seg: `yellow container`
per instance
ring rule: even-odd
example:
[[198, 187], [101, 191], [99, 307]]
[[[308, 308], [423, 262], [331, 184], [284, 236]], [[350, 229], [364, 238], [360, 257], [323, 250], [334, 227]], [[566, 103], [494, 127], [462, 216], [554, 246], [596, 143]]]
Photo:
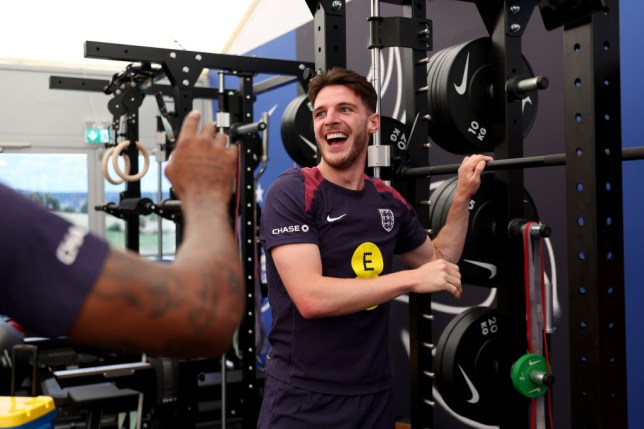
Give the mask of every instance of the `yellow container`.
[[26, 397], [12, 397], [0, 396], [0, 428], [25, 429], [54, 429], [55, 409], [53, 398], [48, 396]]

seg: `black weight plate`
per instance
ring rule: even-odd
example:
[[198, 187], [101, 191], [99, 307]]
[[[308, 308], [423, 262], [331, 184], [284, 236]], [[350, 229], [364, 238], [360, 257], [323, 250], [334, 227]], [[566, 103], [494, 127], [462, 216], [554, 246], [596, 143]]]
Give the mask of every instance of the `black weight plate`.
[[382, 115], [380, 123], [381, 144], [386, 144], [392, 146], [391, 154], [394, 156], [398, 154], [406, 152], [409, 141], [409, 129], [407, 125], [393, 118]]
[[451, 117], [448, 107], [448, 94], [450, 89], [449, 72], [452, 64], [454, 60], [465, 46], [465, 44], [460, 44], [449, 49], [447, 54], [443, 59], [441, 63], [436, 81], [436, 94], [437, 112], [439, 115], [439, 124], [447, 123], [450, 127], [454, 126], [454, 118]]
[[442, 212], [446, 204], [449, 197], [445, 191], [457, 180], [457, 176], [452, 178], [445, 180], [435, 189], [431, 191], [429, 199], [431, 203], [429, 211], [430, 227], [432, 231], [432, 237], [436, 236], [444, 224], [442, 217]]
[[[458, 125], [460, 119], [455, 115], [451, 106], [454, 102], [453, 100], [470, 102], [467, 93], [467, 89], [471, 89], [471, 83], [469, 79], [469, 71], [474, 68], [474, 62], [471, 57], [469, 50], [471, 41], [455, 46], [439, 71], [439, 77], [437, 81], [438, 88], [436, 92], [437, 118], [436, 126], [437, 130], [430, 130], [430, 135], [439, 146], [454, 153], [469, 153], [482, 151], [479, 145], [473, 144], [468, 136], [463, 137]], [[454, 76], [454, 64], [456, 60], [460, 60], [459, 64], [461, 73], [459, 77]], [[462, 114], [466, 114], [473, 107], [469, 106]]]
[[[438, 127], [438, 131], [434, 137], [440, 141], [451, 141], [456, 129], [454, 118], [450, 117], [450, 112], [448, 107], [449, 73], [450, 66], [465, 44], [462, 44], [452, 47], [444, 58], [438, 71], [438, 75], [436, 80], [435, 99], [436, 112], [437, 116], [435, 123]], [[477, 148], [471, 148], [471, 152], [478, 152]]]
[[434, 71], [434, 75], [432, 81], [432, 92], [429, 98], [429, 102], [432, 107], [432, 119], [429, 124], [429, 135], [440, 147], [440, 142], [450, 141], [451, 137], [455, 132], [455, 127], [453, 119], [449, 115], [449, 110], [446, 105], [446, 91], [448, 87], [447, 75], [446, 70], [455, 56], [463, 46], [465, 44], [460, 44], [447, 49], [439, 59], [439, 63]]
[[281, 126], [281, 131], [282, 141], [286, 151], [292, 159], [302, 167], [312, 167], [317, 165], [317, 147], [313, 127], [312, 110], [307, 95], [300, 95], [291, 101], [286, 108], [282, 117]]
[[440, 74], [440, 71], [445, 59], [455, 47], [451, 47], [442, 50], [432, 56], [433, 60], [431, 66], [428, 70], [428, 86], [429, 84], [428, 102], [431, 119], [429, 123], [430, 129], [440, 133], [442, 114], [440, 106], [440, 98], [438, 95], [440, 87], [438, 83]]
[[437, 388], [448, 406], [460, 415], [485, 424], [499, 424], [502, 405], [502, 384], [497, 371], [500, 350], [499, 343], [499, 327], [496, 309], [482, 307], [472, 307], [453, 318], [444, 329], [437, 343], [434, 364]]
[[[407, 125], [391, 117], [382, 116], [380, 122], [380, 141], [381, 145], [386, 145], [390, 146], [390, 158], [391, 164], [390, 168], [384, 168], [380, 170], [380, 179], [392, 181], [398, 168], [403, 162], [408, 161], [407, 146], [409, 143], [410, 131]], [[371, 174], [370, 169], [368, 169], [368, 174]]]
[[435, 237], [446, 222], [446, 219], [454, 197], [457, 183], [457, 178], [455, 177], [445, 181], [436, 189], [430, 194], [430, 198], [431, 204], [429, 212], [430, 223], [430, 227], [432, 231], [432, 236]]
[[[482, 173], [480, 188], [470, 201], [470, 212], [468, 230], [461, 259], [458, 264], [464, 283], [487, 287], [498, 287], [498, 256], [490, 252], [499, 234], [504, 234], [507, 228], [498, 226], [495, 219], [497, 203], [504, 188], [491, 172]], [[430, 225], [434, 237], [445, 223], [456, 190], [457, 178], [452, 178], [434, 191], [430, 196], [432, 203], [430, 210]], [[524, 196], [524, 219], [538, 221], [538, 212], [531, 197], [526, 190]]]
[[[505, 118], [499, 117], [491, 107], [492, 96], [491, 55], [491, 38], [480, 38], [455, 46], [447, 55], [442, 56], [443, 62], [431, 71], [437, 75], [433, 79], [434, 87], [428, 94], [432, 117], [429, 128], [429, 134], [433, 141], [444, 149], [453, 153], [464, 154], [484, 151], [493, 151]], [[538, 90], [529, 92], [526, 98], [521, 100], [523, 115], [523, 136], [527, 135], [534, 122], [538, 105]], [[533, 72], [523, 56], [515, 75], [532, 78]]]
[[448, 48], [437, 52], [430, 58], [427, 69], [427, 85], [429, 89], [428, 102], [429, 112], [432, 118], [434, 118], [434, 107], [431, 102], [437, 98], [432, 96], [435, 90], [435, 81], [438, 75], [437, 71], [443, 57], [447, 52], [450, 49]]

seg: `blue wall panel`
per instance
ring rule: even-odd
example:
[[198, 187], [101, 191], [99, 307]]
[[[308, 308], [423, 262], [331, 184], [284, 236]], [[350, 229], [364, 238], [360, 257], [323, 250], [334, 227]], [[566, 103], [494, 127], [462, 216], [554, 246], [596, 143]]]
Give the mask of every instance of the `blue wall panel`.
[[[644, 181], [644, 169], [641, 161], [632, 161], [623, 163], [624, 221], [624, 238], [626, 293], [626, 314], [629, 428], [644, 428], [644, 393], [641, 388], [644, 383], [644, 369], [639, 361], [644, 354], [644, 344], [641, 332], [643, 315], [642, 308], [644, 301], [644, 203], [642, 192]], [[642, 105], [644, 94], [642, 80], [644, 73], [644, 58], [641, 53], [644, 46], [644, 28], [641, 23], [644, 16], [644, 3], [640, 0], [623, 0], [620, 4], [620, 29], [622, 108], [622, 117], [623, 147], [644, 146], [643, 130], [644, 112]]]
[[[274, 109], [269, 121], [269, 161], [267, 169], [259, 181], [258, 188], [258, 201], [261, 205], [263, 198], [262, 193], [266, 191], [272, 182], [285, 170], [295, 164], [286, 152], [282, 143], [280, 131], [281, 118], [288, 103], [298, 95], [299, 84], [294, 83], [258, 95], [254, 106], [255, 120], [260, 120], [262, 112], [268, 112]], [[296, 60], [296, 49], [295, 30], [275, 39], [256, 49], [247, 53], [246, 56], [253, 56], [286, 60]], [[254, 82], [259, 82], [270, 76], [258, 75]]]

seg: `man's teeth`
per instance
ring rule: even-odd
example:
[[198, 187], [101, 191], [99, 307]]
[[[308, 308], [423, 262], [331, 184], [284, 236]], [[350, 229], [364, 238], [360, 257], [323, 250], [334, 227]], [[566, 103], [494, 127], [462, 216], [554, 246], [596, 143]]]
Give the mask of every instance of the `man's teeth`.
[[346, 134], [342, 133], [331, 133], [326, 136], [327, 140], [338, 139], [343, 139], [347, 138]]

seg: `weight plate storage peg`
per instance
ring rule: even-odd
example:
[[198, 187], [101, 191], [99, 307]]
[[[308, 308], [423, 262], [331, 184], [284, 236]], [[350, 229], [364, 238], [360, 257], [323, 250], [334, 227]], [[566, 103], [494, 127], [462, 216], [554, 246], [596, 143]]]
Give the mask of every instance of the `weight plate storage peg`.
[[[506, 91], [506, 88], [493, 88], [492, 45], [491, 39], [486, 37], [477, 39], [436, 52], [430, 59], [427, 67], [428, 99], [428, 106], [431, 119], [428, 128], [429, 135], [435, 143], [447, 151], [458, 154], [485, 152], [493, 151], [496, 143], [500, 140], [498, 131], [503, 129], [505, 118], [497, 115], [492, 105], [495, 91]], [[523, 121], [523, 136], [527, 135], [534, 121], [538, 105], [538, 89], [523, 93], [521, 99], [516, 101], [522, 103]], [[515, 75], [510, 78], [530, 79], [534, 76], [527, 60], [523, 56]]]
[[515, 389], [524, 396], [530, 398], [537, 398], [544, 395], [548, 390], [548, 388], [554, 384], [554, 377], [548, 371], [548, 366], [545, 357], [537, 354], [526, 354], [519, 358], [514, 364], [511, 371], [512, 382]]
[[[501, 194], [505, 189], [490, 171], [482, 174], [480, 187], [476, 194], [471, 198], [469, 205], [470, 214], [467, 234], [461, 258], [458, 264], [464, 283], [487, 287], [499, 287], [497, 270], [500, 256], [489, 250], [497, 240], [498, 234], [507, 234], [507, 226], [499, 226], [495, 217]], [[431, 203], [429, 214], [432, 237], [436, 236], [445, 223], [456, 191], [457, 177], [445, 181], [429, 195]], [[526, 190], [524, 194], [524, 218], [531, 220], [538, 221], [537, 210], [531, 197]]]
[[500, 350], [498, 317], [496, 309], [484, 307], [471, 307], [453, 318], [444, 329], [437, 343], [434, 364], [437, 387], [446, 404], [455, 412], [463, 416], [485, 424], [498, 424], [502, 405], [502, 394], [498, 368]]

